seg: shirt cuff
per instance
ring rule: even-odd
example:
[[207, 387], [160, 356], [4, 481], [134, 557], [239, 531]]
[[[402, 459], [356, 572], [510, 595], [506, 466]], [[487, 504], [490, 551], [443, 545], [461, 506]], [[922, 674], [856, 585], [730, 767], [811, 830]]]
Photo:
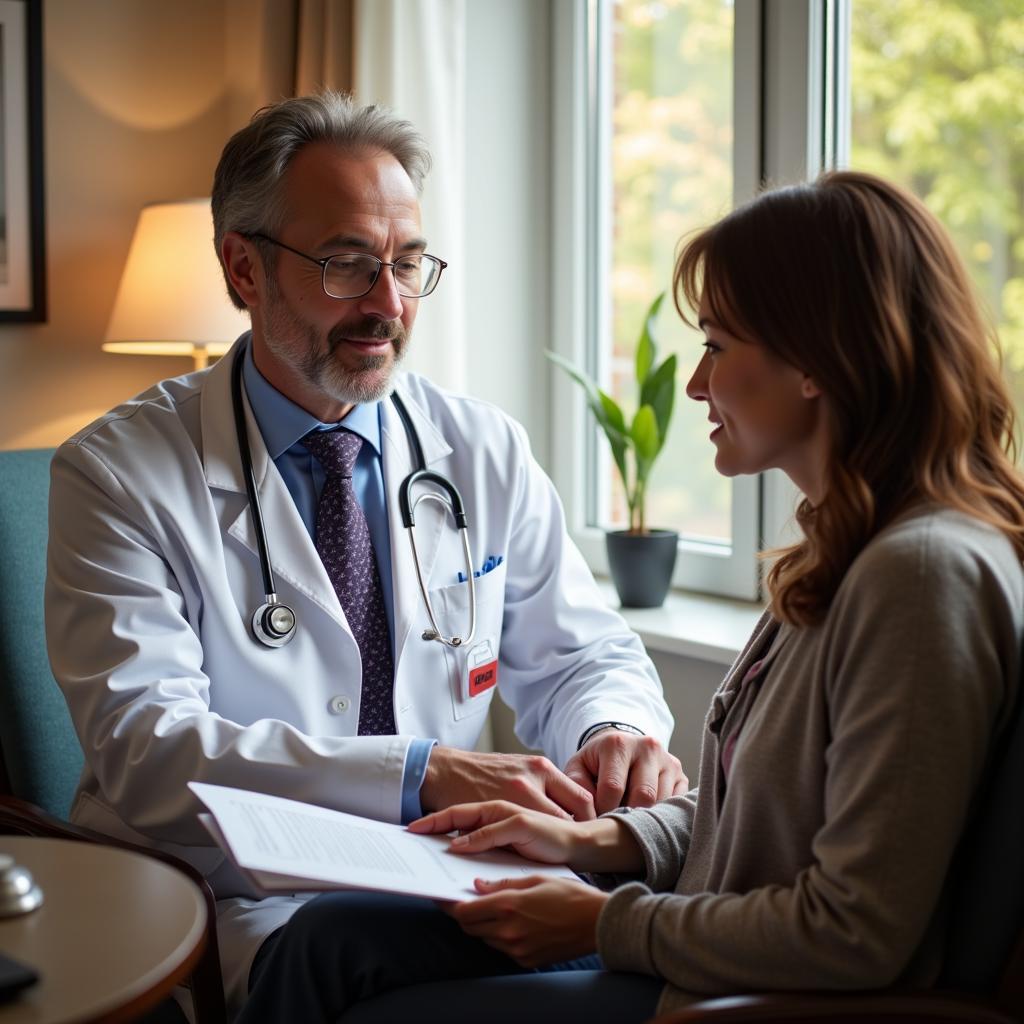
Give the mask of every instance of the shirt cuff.
[[420, 789], [425, 777], [426, 770], [433, 747], [437, 745], [437, 740], [417, 738], [410, 743], [407, 754], [403, 774], [401, 794], [401, 820], [404, 825], [423, 816], [420, 799]]

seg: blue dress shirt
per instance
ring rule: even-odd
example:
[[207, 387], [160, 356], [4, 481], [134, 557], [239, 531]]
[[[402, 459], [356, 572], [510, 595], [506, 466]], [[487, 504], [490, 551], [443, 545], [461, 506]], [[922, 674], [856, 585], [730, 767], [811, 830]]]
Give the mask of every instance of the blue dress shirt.
[[[320, 463], [300, 441], [312, 430], [336, 430], [341, 424], [324, 424], [282, 394], [267, 381], [255, 366], [250, 342], [246, 349], [243, 365], [243, 377], [246, 394], [270, 456], [280, 473], [310, 536], [315, 541], [316, 514], [326, 475]], [[355, 406], [342, 421], [345, 428], [364, 440], [353, 470], [353, 488], [366, 518], [380, 576], [389, 629], [396, 663], [398, 654], [394, 649], [394, 598], [390, 549], [390, 534], [381, 457], [380, 402]], [[401, 808], [403, 822], [407, 823], [422, 815], [419, 795], [430, 753], [437, 740], [416, 738], [409, 747], [403, 774]]]

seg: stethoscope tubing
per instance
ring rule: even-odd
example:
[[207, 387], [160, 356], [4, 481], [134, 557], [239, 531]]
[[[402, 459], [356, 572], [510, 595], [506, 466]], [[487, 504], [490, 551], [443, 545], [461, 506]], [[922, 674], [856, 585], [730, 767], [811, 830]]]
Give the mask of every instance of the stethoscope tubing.
[[242, 388], [241, 381], [245, 347], [240, 347], [234, 359], [232, 370], [232, 403], [239, 450], [248, 502], [255, 531], [264, 590], [268, 602], [276, 592], [269, 551], [253, 465], [242, 398]]
[[[453, 648], [469, 644], [476, 633], [476, 595], [471, 551], [468, 536], [468, 521], [461, 496], [456, 486], [443, 475], [427, 469], [422, 446], [408, 410], [396, 391], [390, 396], [403, 424], [417, 467], [400, 483], [398, 494], [401, 518], [409, 536], [417, 579], [431, 628], [423, 631], [421, 639], [438, 641]], [[466, 636], [445, 636], [440, 630], [423, 574], [415, 539], [415, 511], [421, 501], [434, 501], [451, 513], [462, 538], [469, 592], [469, 630]], [[256, 640], [268, 647], [280, 647], [290, 641], [295, 634], [296, 622], [294, 611], [278, 600], [252, 460], [242, 396], [242, 372], [245, 348], [241, 345], [234, 357], [231, 380], [233, 409], [240, 458], [249, 506], [255, 532], [266, 602], [255, 610], [252, 619], [252, 631]], [[432, 483], [445, 492], [448, 501], [436, 493], [425, 493], [412, 500], [413, 487], [420, 483]], [[276, 628], [275, 620], [283, 625]]]

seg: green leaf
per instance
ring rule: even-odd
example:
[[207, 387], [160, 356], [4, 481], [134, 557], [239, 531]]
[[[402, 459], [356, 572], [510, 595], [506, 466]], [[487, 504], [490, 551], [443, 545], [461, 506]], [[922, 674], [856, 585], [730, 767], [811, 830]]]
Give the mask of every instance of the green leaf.
[[623, 412], [617, 403], [607, 393], [602, 390], [598, 389], [598, 394], [605, 414], [609, 422], [622, 434], [628, 433]]
[[657, 422], [653, 408], [649, 405], [643, 405], [638, 411], [633, 421], [631, 432], [632, 441], [637, 454], [638, 470], [638, 477], [644, 478], [651, 463], [659, 452], [660, 442]]
[[641, 404], [651, 406], [655, 415], [659, 436], [659, 451], [666, 441], [668, 429], [674, 407], [677, 361], [676, 355], [672, 354], [649, 376], [641, 391]]
[[610, 445], [614, 459], [621, 475], [624, 486], [628, 492], [629, 485], [626, 462], [626, 451], [630, 440], [622, 410], [612, 398], [600, 389], [598, 393], [606, 419], [603, 422], [599, 419]]
[[604, 432], [612, 451], [613, 456], [628, 492], [628, 481], [626, 461], [626, 450], [630, 443], [630, 439], [623, 413], [615, 401], [598, 387], [594, 381], [558, 354], [549, 351], [546, 354], [549, 359], [564, 370], [583, 387], [588, 405], [597, 422]]
[[546, 355], [548, 359], [560, 367], [573, 379], [583, 387], [591, 404], [600, 404], [597, 385], [593, 380], [563, 357], [551, 351], [546, 351]]
[[643, 328], [637, 344], [636, 355], [636, 366], [635, 370], [637, 383], [642, 387], [645, 383], [656, 358], [657, 352], [655, 337], [655, 326], [658, 313], [666, 292], [662, 292], [655, 299], [647, 311]]
[[601, 396], [601, 392], [596, 383], [588, 376], [562, 357], [550, 351], [545, 354], [549, 359], [564, 370], [573, 379], [583, 387], [588, 405], [598, 422], [607, 433], [607, 428], [617, 429], [616, 424], [609, 420]]

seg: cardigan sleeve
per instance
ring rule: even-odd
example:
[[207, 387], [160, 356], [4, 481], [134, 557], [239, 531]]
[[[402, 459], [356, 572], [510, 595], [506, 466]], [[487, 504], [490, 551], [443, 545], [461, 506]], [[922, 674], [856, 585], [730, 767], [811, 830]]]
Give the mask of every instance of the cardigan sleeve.
[[[615, 816], [627, 829], [640, 847], [644, 860], [644, 870], [641, 878], [649, 888], [655, 891], [672, 890], [682, 870], [689, 847], [698, 792], [695, 788], [684, 795], [669, 798], [650, 808], [621, 807], [607, 813]], [[626, 876], [597, 874], [593, 878], [602, 889], [633, 879]]]
[[[1018, 682], [1024, 591], [1020, 564], [1003, 536], [970, 520], [930, 516], [908, 530], [891, 530], [877, 538], [852, 565], [821, 628], [817, 668], [823, 671], [830, 738], [823, 766], [824, 814], [802, 867], [788, 883], [762, 886], [744, 892], [654, 893], [637, 882], [612, 893], [598, 922], [598, 950], [609, 968], [657, 975], [688, 993], [801, 988], [868, 988], [892, 983], [906, 969], [930, 923], [1001, 713]], [[757, 842], [757, 836], [742, 835], [737, 842]]]

